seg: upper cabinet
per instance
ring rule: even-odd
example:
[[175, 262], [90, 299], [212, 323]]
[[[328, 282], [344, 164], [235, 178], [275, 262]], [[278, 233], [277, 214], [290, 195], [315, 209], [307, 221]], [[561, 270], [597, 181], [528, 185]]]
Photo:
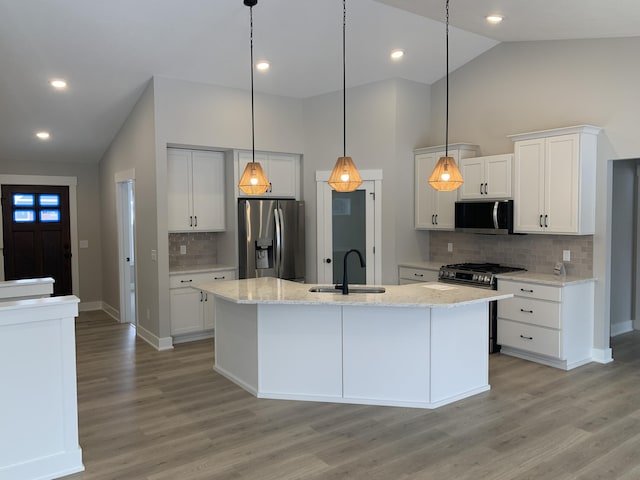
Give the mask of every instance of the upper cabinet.
[[[269, 190], [264, 194], [259, 196], [263, 197], [292, 198], [300, 199], [300, 156], [295, 154], [270, 153], [260, 152], [256, 152], [255, 157], [255, 161], [260, 163], [271, 186]], [[247, 197], [249, 196], [237, 188], [237, 183], [242, 175], [247, 164], [251, 162], [253, 157], [251, 151], [236, 151], [235, 156], [236, 178], [236, 187], [237, 197]]]
[[[458, 195], [457, 191], [437, 191], [428, 184], [428, 180], [439, 158], [445, 155], [444, 146], [418, 149], [414, 151], [415, 172], [414, 177], [415, 182], [414, 191], [414, 224], [416, 229], [441, 230], [453, 230], [455, 226], [454, 220], [455, 202]], [[448, 150], [449, 156], [454, 158], [458, 165], [462, 159], [477, 156], [479, 146], [467, 144], [450, 144]]]
[[219, 152], [168, 148], [167, 153], [168, 210], [168, 232], [211, 231], [225, 231], [225, 166], [224, 154]]
[[580, 126], [509, 136], [515, 142], [514, 159], [514, 231], [520, 233], [545, 233], [578, 235], [593, 234], [595, 230], [595, 203], [597, 136], [601, 128], [584, 125]]
[[458, 190], [458, 200], [509, 199], [512, 195], [512, 174], [513, 154], [503, 154], [490, 156], [461, 159], [459, 164], [464, 183]]

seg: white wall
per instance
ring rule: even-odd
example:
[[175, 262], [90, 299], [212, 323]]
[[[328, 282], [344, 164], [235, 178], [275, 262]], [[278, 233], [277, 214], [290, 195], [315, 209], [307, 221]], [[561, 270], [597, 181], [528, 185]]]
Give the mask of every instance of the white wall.
[[146, 330], [157, 335], [159, 330], [159, 313], [158, 268], [157, 263], [151, 259], [151, 250], [157, 249], [156, 179], [155, 170], [153, 85], [151, 81], [100, 162], [101, 202], [103, 229], [103, 250], [102, 254], [103, 272], [103, 301], [115, 310], [119, 310], [119, 280], [115, 174], [135, 168], [135, 206], [136, 236], [137, 294], [138, 324]]
[[[640, 48], [640, 37], [611, 39], [502, 43], [452, 73], [450, 77], [450, 138], [452, 142], [467, 141], [479, 144], [483, 155], [513, 151], [513, 145], [505, 135], [586, 123], [604, 127], [604, 132], [599, 136], [597, 173], [596, 212], [597, 231], [594, 240], [594, 274], [597, 278], [595, 308], [596, 316], [595, 347], [606, 354], [609, 344], [609, 312], [611, 208], [612, 202], [612, 167], [609, 160], [640, 157], [640, 116], [636, 113], [640, 101], [640, 63], [634, 61]], [[430, 135], [432, 143], [443, 137], [444, 87], [444, 80], [432, 86], [432, 127]]]
[[[413, 149], [422, 146], [428, 130], [429, 86], [403, 80], [390, 80], [347, 89], [347, 155], [351, 156], [359, 169], [383, 169], [382, 246], [376, 246], [382, 257], [382, 283], [397, 283], [397, 261], [404, 259], [413, 259], [426, 255], [425, 242], [427, 237], [413, 231]], [[308, 220], [307, 227], [307, 279], [312, 282], [317, 279], [316, 262], [317, 249], [316, 240], [316, 192], [315, 171], [331, 171], [336, 160], [343, 152], [342, 91], [304, 99], [305, 145], [305, 156], [303, 180]]]

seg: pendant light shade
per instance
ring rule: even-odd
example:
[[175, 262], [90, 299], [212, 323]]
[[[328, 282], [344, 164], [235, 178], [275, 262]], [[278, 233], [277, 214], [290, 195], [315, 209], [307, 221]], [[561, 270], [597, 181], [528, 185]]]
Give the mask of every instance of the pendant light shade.
[[351, 157], [339, 157], [330, 176], [328, 183], [329, 183], [330, 187], [339, 192], [348, 192], [355, 191], [362, 182], [360, 175]]
[[446, 114], [445, 137], [445, 156], [439, 159], [428, 181], [429, 185], [436, 190], [443, 191], [453, 191], [460, 187], [464, 181], [460, 171], [457, 166], [454, 158], [448, 155], [449, 119], [449, 0], [446, 0]]
[[253, 15], [252, 8], [257, 4], [257, 0], [243, 0], [243, 3], [250, 8], [250, 49], [251, 71], [251, 121], [252, 143], [252, 161], [247, 164], [238, 184], [239, 189], [246, 194], [251, 195], [257, 195], [264, 194], [270, 188], [270, 184], [259, 162], [255, 162], [255, 125], [254, 102], [254, 93], [253, 36]]
[[338, 158], [329, 179], [328, 183], [331, 188], [340, 192], [351, 192], [356, 190], [361, 185], [362, 180], [351, 157], [346, 156], [346, 40], [346, 0], [343, 0], [343, 95], [343, 156]]
[[259, 162], [252, 161], [247, 164], [239, 182], [238, 186], [245, 194], [252, 195], [259, 195], [267, 192], [270, 187], [270, 184]]
[[463, 184], [463, 179], [460, 171], [459, 170], [453, 157], [444, 156], [439, 159], [428, 181], [429, 184], [435, 189], [441, 191], [451, 191], [456, 189]]

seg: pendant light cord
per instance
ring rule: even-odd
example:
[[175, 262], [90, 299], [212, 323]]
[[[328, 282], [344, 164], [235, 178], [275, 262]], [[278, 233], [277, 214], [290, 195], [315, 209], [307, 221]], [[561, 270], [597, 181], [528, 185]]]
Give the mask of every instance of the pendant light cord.
[[346, 0], [343, 0], [343, 53], [343, 118], [343, 156], [346, 157], [346, 45]]
[[254, 78], [253, 55], [253, 6], [250, 6], [250, 50], [251, 72], [251, 114], [252, 136], [252, 163], [255, 163], [255, 140], [254, 99]]
[[445, 157], [448, 157], [449, 117], [449, 0], [446, 0], [446, 117], [445, 140]]

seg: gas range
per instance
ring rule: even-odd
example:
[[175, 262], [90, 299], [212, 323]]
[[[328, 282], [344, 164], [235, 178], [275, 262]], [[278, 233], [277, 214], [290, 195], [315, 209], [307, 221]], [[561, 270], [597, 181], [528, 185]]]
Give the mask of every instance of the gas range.
[[496, 275], [504, 273], [527, 270], [523, 268], [508, 266], [492, 263], [461, 263], [442, 266], [439, 271], [439, 280], [443, 282], [460, 284], [489, 289], [496, 289]]

